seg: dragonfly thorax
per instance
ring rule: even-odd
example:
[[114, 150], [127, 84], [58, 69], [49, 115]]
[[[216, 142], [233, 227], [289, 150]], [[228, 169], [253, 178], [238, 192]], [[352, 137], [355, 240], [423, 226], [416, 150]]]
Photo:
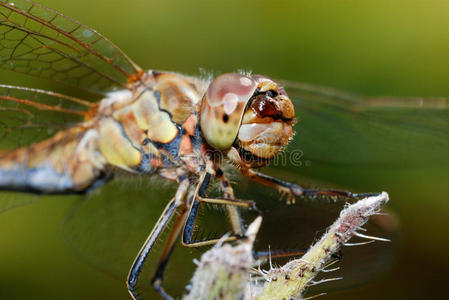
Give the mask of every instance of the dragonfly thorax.
[[99, 149], [109, 164], [127, 170], [132, 170], [142, 173], [152, 173], [157, 169], [163, 167], [170, 167], [177, 164], [182, 163], [181, 156], [194, 153], [193, 149], [196, 132], [198, 104], [205, 90], [203, 82], [195, 78], [172, 73], [148, 72], [144, 86], [128, 94], [119, 92], [111, 93], [109, 98], [104, 99], [100, 105], [100, 114], [97, 128], [100, 138], [98, 139]]

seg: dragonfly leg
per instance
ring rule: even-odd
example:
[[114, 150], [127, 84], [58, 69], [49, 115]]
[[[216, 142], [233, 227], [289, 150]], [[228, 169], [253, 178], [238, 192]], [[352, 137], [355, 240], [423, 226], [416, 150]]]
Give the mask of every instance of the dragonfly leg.
[[[245, 230], [240, 214], [237, 207], [233, 205], [227, 205], [226, 207], [231, 225], [232, 229], [235, 234], [242, 235]], [[219, 167], [216, 171], [216, 178], [219, 180], [224, 199], [235, 199], [233, 189], [226, 177], [225, 177], [223, 172]]]
[[255, 182], [262, 184], [277, 190], [281, 193], [287, 194], [289, 197], [287, 203], [294, 202], [294, 196], [335, 196], [339, 196], [356, 199], [365, 197], [376, 196], [380, 193], [354, 193], [346, 191], [332, 190], [326, 190], [304, 189], [300, 186], [296, 184], [281, 180], [277, 178], [269, 176], [251, 169], [242, 169], [241, 172], [244, 176]]
[[224, 198], [229, 199], [234, 199], [234, 194], [233, 189], [228, 180], [221, 169], [217, 169], [215, 176], [215, 177], [219, 180], [221, 189], [223, 192], [223, 194]]
[[[182, 235], [182, 242], [183, 246], [188, 247], [200, 247], [209, 245], [213, 245], [219, 241], [227, 242], [232, 241], [239, 239], [244, 238], [244, 235], [236, 233], [224, 239], [212, 239], [192, 240], [193, 236], [193, 230], [195, 222], [198, 212], [199, 206], [201, 202], [207, 203], [237, 206], [239, 206], [256, 209], [253, 201], [243, 200], [230, 199], [226, 199], [206, 198], [206, 190], [210, 182], [211, 174], [206, 172], [202, 177], [195, 193], [195, 195], [187, 217]], [[243, 225], [237, 225], [241, 228], [243, 228]]]
[[188, 189], [189, 184], [188, 180], [185, 176], [181, 176], [179, 186], [175, 196], [167, 205], [153, 229], [136, 257], [128, 274], [127, 283], [128, 290], [132, 298], [136, 300], [139, 299], [138, 295], [135, 290], [136, 285], [146, 259], [151, 252], [155, 244], [167, 226], [174, 215], [177, 209], [183, 202]]
[[175, 221], [168, 237], [166, 241], [157, 265], [156, 270], [154, 274], [151, 282], [156, 291], [165, 299], [173, 299], [164, 289], [162, 285], [165, 271], [167, 266], [168, 261], [172, 253], [178, 239], [181, 231], [185, 223], [185, 220], [187, 216], [187, 209], [186, 205], [183, 205]]
[[200, 202], [214, 204], [219, 204], [231, 206], [238, 206], [252, 209], [257, 210], [256, 206], [254, 201], [250, 200], [230, 199], [216, 198], [212, 198], [197, 196], [196, 199]]
[[[165, 291], [162, 286], [164, 274], [168, 260], [171, 255], [177, 240], [182, 229], [193, 225], [197, 210], [197, 205], [202, 202], [226, 205], [228, 207], [232, 207], [237, 213], [238, 218], [235, 226], [237, 227], [239, 231], [235, 232], [235, 236], [243, 236], [242, 232], [244, 228], [235, 205], [247, 207], [252, 207], [254, 203], [242, 200], [234, 200], [232, 188], [226, 178], [219, 173], [218, 179], [222, 182], [227, 182], [223, 184], [225, 188], [229, 186], [229, 189], [224, 190], [225, 197], [232, 199], [212, 199], [205, 197], [205, 191], [209, 183], [211, 174], [205, 175], [204, 178], [203, 183], [199, 185], [198, 191], [203, 197], [198, 195], [192, 199], [192, 206], [196, 205], [195, 209], [191, 209], [189, 216], [188, 213], [187, 206], [183, 206], [173, 226], [169, 236], [162, 251], [162, 254], [160, 258], [153, 278], [152, 283], [157, 292], [165, 299], [172, 299]], [[215, 244], [218, 240], [217, 238], [212, 240], [203, 240], [200, 244], [194, 243], [187, 243], [187, 247], [203, 246], [207, 244]], [[227, 240], [234, 240], [237, 238], [231, 237]], [[191, 242], [191, 234], [187, 240]], [[186, 220], [190, 217], [190, 223]]]
[[[253, 251], [253, 257], [256, 259], [266, 259], [288, 257], [299, 256], [305, 254], [307, 250], [301, 249], [278, 249], [280, 250], [263, 251], [259, 250], [257, 251]], [[240, 235], [242, 235], [245, 230], [244, 226], [239, 213], [236, 206], [231, 205], [227, 205], [228, 212], [233, 228], [234, 233], [239, 234], [235, 227], [240, 228]], [[232, 187], [222, 171], [219, 168], [216, 172], [216, 177], [220, 182], [221, 188], [223, 192], [223, 196], [227, 199], [235, 199]], [[235, 216], [230, 209], [231, 209], [236, 212]], [[235, 217], [236, 221], [233, 221]]]
[[[208, 200], [214, 200], [208, 203], [212, 203], [225, 204], [216, 201], [222, 199], [215, 199], [201, 198], [202, 200], [195, 199], [192, 205], [192, 208], [189, 213], [184, 229], [182, 242], [184, 246], [189, 247], [200, 247], [214, 244], [221, 240], [225, 242], [233, 241], [246, 237], [242, 234], [234, 233], [235, 234], [223, 240], [221, 239], [208, 239], [192, 241], [193, 230], [192, 229], [194, 225], [196, 216], [198, 211], [198, 207], [201, 202], [208, 202]], [[297, 256], [305, 254], [306, 251], [303, 249], [280, 249], [282, 250], [266, 251], [254, 251], [253, 255], [255, 259], [276, 258]], [[241, 223], [242, 229], [244, 231], [243, 223]], [[231, 206], [227, 204], [225, 205]]]
[[[250, 208], [255, 207], [253, 201], [223, 199], [207, 198], [205, 192], [210, 180], [210, 175], [206, 174], [198, 187], [198, 191], [195, 196], [186, 221], [182, 237], [182, 244], [187, 247], [200, 247], [217, 243], [218, 241], [227, 242], [245, 238], [244, 234], [239, 234], [234, 231], [234, 235], [229, 236], [225, 239], [214, 239], [192, 240], [193, 234], [193, 229], [199, 206], [201, 202], [217, 204], [221, 204], [237, 208], [236, 206], [241, 206]], [[279, 249], [281, 250], [267, 251], [253, 251], [253, 255], [255, 259], [263, 259], [298, 256], [303, 255], [306, 251], [303, 249]], [[227, 181], [223, 184], [226, 188], [230, 183], [217, 171], [216, 177], [220, 180]], [[243, 233], [245, 230], [243, 224], [239, 218], [239, 225]], [[231, 189], [232, 194], [223, 192], [225, 196], [234, 195]]]

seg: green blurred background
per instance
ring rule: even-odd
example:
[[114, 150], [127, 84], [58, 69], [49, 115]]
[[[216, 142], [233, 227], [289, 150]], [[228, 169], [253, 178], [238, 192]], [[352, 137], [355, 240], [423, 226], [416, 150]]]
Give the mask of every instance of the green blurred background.
[[[41, 3], [94, 28], [114, 42], [137, 63], [144, 68], [168, 70], [197, 75], [199, 68], [216, 72], [225, 72], [243, 69], [274, 77], [328, 86], [370, 96], [449, 96], [449, 61], [448, 57], [449, 49], [449, 2], [443, 1], [184, 1], [164, 1], [138, 0], [125, 2], [113, 0], [43, 1]], [[449, 277], [449, 228], [447, 220], [449, 216], [449, 179], [448, 162], [435, 161], [427, 166], [409, 164], [407, 167], [376, 170], [363, 176], [355, 175], [354, 168], [343, 169], [310, 167], [305, 173], [325, 182], [359, 190], [370, 190], [379, 187], [390, 192], [391, 198], [390, 208], [398, 217], [400, 224], [400, 244], [391, 270], [367, 286], [328, 295], [325, 299], [433, 299], [446, 297], [446, 284]], [[11, 210], [0, 215], [0, 299], [128, 299], [123, 279], [117, 280], [80, 260], [66, 245], [60, 226], [77, 197], [43, 197], [31, 205]], [[46, 81], [1, 71], [0, 82], [49, 89], [74, 95], [82, 95], [77, 91]], [[122, 183], [99, 192], [94, 196], [112, 202], [114, 197], [137, 195], [146, 187], [145, 183]], [[151, 227], [165, 203], [152, 204], [145, 226]], [[143, 236], [134, 239], [136, 252], [146, 231], [142, 228]], [[190, 264], [192, 260], [179, 257], [174, 263]], [[104, 234], [108, 236], [108, 226], [104, 222]], [[104, 213], [98, 206], [99, 221]], [[34, 201], [35, 197], [19, 195]]]

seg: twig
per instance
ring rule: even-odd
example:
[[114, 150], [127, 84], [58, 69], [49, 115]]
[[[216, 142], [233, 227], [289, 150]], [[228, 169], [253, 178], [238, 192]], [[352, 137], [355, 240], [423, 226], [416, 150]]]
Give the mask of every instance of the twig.
[[191, 281], [189, 294], [183, 298], [186, 300], [235, 299], [251, 299], [250, 282], [250, 270], [253, 264], [252, 249], [255, 238], [262, 221], [262, 217], [257, 217], [250, 225], [245, 234], [247, 239], [240, 241], [238, 245], [233, 247], [229, 244], [225, 244], [219, 243], [214, 247], [202, 255], [201, 260]]
[[312, 246], [302, 258], [291, 261], [281, 267], [258, 272], [264, 280], [264, 284], [262, 288], [250, 280], [250, 271], [253, 263], [252, 252], [252, 245], [261, 223], [261, 217], [257, 218], [248, 228], [246, 234], [248, 238], [234, 247], [228, 244], [221, 244], [216, 246], [204, 254], [191, 283], [191, 291], [184, 299], [255, 299], [259, 300], [284, 299], [300, 299], [305, 290], [309, 286], [319, 284], [325, 281], [338, 280], [342, 278], [331, 278], [315, 282], [312, 280], [316, 275], [330, 265], [329, 261], [334, 253], [347, 243], [349, 239], [355, 235], [373, 241], [388, 241], [388, 240], [359, 233], [369, 217], [379, 212], [380, 206], [388, 201], [388, 194], [384, 192], [380, 195], [363, 199], [347, 207], [341, 212], [340, 216], [316, 244]]

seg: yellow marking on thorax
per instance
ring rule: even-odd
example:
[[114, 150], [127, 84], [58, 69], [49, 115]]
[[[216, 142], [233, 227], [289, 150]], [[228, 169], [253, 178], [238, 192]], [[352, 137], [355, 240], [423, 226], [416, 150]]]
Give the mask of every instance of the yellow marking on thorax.
[[203, 85], [197, 79], [170, 73], [166, 73], [158, 76], [154, 88], [160, 95], [160, 104], [161, 108], [171, 113], [174, 122], [181, 125], [192, 113], [192, 111], [197, 109], [200, 100], [204, 92]]
[[114, 113], [113, 117], [124, 126], [124, 130], [136, 145], [140, 145], [146, 136], [153, 142], [168, 143], [174, 139], [178, 133], [178, 129], [172, 121], [168, 113], [160, 110], [157, 101], [152, 91], [146, 91], [132, 104]]
[[142, 155], [123, 134], [122, 129], [118, 123], [110, 118], [102, 120], [98, 128], [99, 139], [98, 140], [98, 147], [101, 153], [108, 163], [123, 169], [128, 170], [139, 165], [142, 160]]

